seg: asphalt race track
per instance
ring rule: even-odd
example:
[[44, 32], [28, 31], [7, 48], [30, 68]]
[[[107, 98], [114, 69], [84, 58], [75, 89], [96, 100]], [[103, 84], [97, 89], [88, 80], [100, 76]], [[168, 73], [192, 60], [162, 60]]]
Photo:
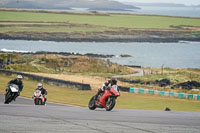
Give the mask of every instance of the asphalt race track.
[[96, 109], [94, 112], [85, 107], [79, 107], [63, 105], [59, 104], [49, 103], [45, 106], [34, 106], [33, 101], [29, 99], [18, 97], [16, 101], [7, 105], [3, 104], [4, 100], [4, 95], [0, 94], [0, 133], [200, 133], [200, 112], [186, 112], [164, 111], [135, 110], [125, 109], [113, 109], [112, 111], [108, 112], [103, 109]]

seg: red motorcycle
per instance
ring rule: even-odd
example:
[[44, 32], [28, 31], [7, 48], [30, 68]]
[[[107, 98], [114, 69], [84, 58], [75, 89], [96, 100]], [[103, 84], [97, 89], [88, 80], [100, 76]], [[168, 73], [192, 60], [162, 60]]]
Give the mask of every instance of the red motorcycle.
[[40, 90], [36, 90], [34, 93], [33, 98], [35, 105], [45, 105], [46, 101], [46, 97], [43, 95], [42, 94]]
[[98, 107], [99, 108], [105, 108], [107, 112], [108, 111], [109, 111], [113, 109], [116, 103], [116, 100], [119, 95], [120, 97], [120, 92], [117, 85], [114, 85], [112, 86], [107, 89], [105, 89], [105, 91], [100, 95], [96, 98], [96, 96], [93, 96], [90, 100], [88, 106], [90, 110], [94, 110]]

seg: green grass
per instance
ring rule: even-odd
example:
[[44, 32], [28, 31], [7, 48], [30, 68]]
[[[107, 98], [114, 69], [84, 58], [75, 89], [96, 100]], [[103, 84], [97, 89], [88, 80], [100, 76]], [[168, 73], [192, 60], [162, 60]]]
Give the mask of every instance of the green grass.
[[[126, 93], [122, 92], [120, 97], [117, 100], [116, 108], [138, 109], [153, 110], [164, 110], [166, 106], [170, 107], [173, 111], [187, 111], [200, 112], [200, 101], [183, 99], [179, 99], [175, 98], [165, 97], [150, 95], [142, 95], [138, 94]], [[96, 94], [96, 91], [80, 91], [76, 89], [64, 87], [61, 87], [52, 85], [44, 84], [48, 92], [48, 93], [47, 97], [49, 102], [50, 101], [60, 103], [76, 105], [87, 107], [89, 99], [95, 94]], [[27, 97], [31, 98], [38, 82], [30, 80], [26, 78], [24, 80], [24, 88], [21, 94], [21, 96]], [[1, 74], [0, 75], [0, 93], [4, 93], [7, 83], [10, 80], [17, 76], [8, 76]]]
[[6, 69], [11, 70], [15, 70], [23, 72], [36, 72], [51, 73], [56, 73], [52, 68], [48, 68], [44, 66], [40, 65], [32, 64], [16, 64], [12, 65], [6, 66]]
[[184, 25], [195, 26], [200, 26], [200, 19], [187, 18], [175, 17], [155, 16], [132, 15], [120, 14], [111, 14], [108, 16], [87, 15], [66, 14], [48, 13], [25, 12], [5, 11], [0, 11], [0, 21], [27, 21], [32, 22], [30, 21], [39, 22], [67, 22], [79, 24], [88, 24], [104, 26], [110, 27], [114, 27], [137, 28], [162, 28], [166, 29], [167, 28], [171, 28], [172, 24], [174, 26]]
[[30, 24], [28, 25], [17, 25], [13, 26], [7, 25], [1, 25], [2, 27], [0, 29], [1, 29], [1, 33], [12, 32], [46, 32], [50, 33], [55, 32], [69, 32], [67, 33], [80, 32], [84, 31], [87, 32], [92, 32], [96, 31], [101, 32], [105, 31], [106, 29], [107, 28], [98, 26], [94, 27], [78, 26], [69, 27], [71, 26], [55, 25], [33, 25], [35, 24], [31, 25]]
[[122, 108], [139, 109], [157, 110], [164, 110], [166, 106], [170, 107], [172, 110], [181, 111], [195, 111], [200, 112], [200, 101], [191, 100], [183, 99], [172, 98], [168, 97], [144, 94], [136, 94], [124, 93], [119, 99], [117, 105], [117, 107]]
[[[90, 91], [80, 91], [76, 89], [65, 87], [60, 87], [52, 85], [50, 85], [43, 83], [44, 87], [47, 89], [48, 93], [47, 97], [48, 99], [48, 101], [60, 103], [70, 104], [72, 105], [87, 106], [88, 101], [92, 96], [96, 92]], [[26, 78], [23, 80], [24, 84], [24, 88], [21, 94], [21, 96], [22, 96], [26, 97], [31, 98], [37, 86], [37, 81], [30, 80]], [[0, 81], [1, 79], [0, 86], [0, 93], [4, 93], [5, 89], [7, 86], [8, 81], [9, 81], [17, 76], [16, 75], [10, 76], [8, 76], [0, 74]]]
[[[186, 81], [190, 81], [194, 80], [200, 82], [200, 73], [199, 69], [168, 69], [170, 70], [166, 69], [165, 69], [162, 75], [160, 69], [159, 72], [157, 74], [153, 74], [135, 77], [134, 76], [132, 77], [128, 77], [128, 79], [137, 80], [141, 80], [146, 82], [147, 81], [151, 81], [160, 80], [165, 78], [170, 80], [171, 81], [175, 83], [186, 82]], [[157, 68], [156, 70], [158, 70]]]
[[200, 37], [200, 32], [196, 32], [198, 33], [193, 33], [194, 36], [199, 37]]

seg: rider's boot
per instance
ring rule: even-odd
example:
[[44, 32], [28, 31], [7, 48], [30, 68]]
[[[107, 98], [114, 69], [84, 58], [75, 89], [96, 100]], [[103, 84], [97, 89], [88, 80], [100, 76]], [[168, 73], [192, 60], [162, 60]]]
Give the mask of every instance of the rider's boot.
[[98, 100], [98, 98], [102, 91], [101, 90], [100, 88], [95, 96], [95, 100]]
[[95, 96], [95, 100], [98, 100], [99, 98], [99, 94], [96, 94]]
[[99, 100], [99, 98], [102, 93], [102, 91], [99, 91], [95, 96], [95, 100]]

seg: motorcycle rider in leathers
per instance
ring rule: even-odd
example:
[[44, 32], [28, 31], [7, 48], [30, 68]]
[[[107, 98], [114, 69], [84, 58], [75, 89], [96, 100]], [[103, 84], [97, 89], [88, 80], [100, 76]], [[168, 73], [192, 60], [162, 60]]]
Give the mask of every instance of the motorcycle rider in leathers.
[[47, 91], [46, 90], [41, 83], [38, 83], [36, 90], [40, 90], [42, 95], [44, 96], [45, 100], [46, 103], [46, 99]]
[[112, 86], [115, 85], [117, 85], [117, 78], [113, 77], [109, 80], [107, 81], [106, 81], [98, 91], [95, 97], [96, 101], [98, 97], [98, 96], [104, 92], [105, 90], [106, 89], [107, 89]]
[[[18, 75], [17, 78], [14, 79], [8, 82], [8, 86], [12, 85], [13, 84], [17, 85], [19, 89], [19, 91], [17, 95], [15, 96], [13, 100], [15, 101], [15, 99], [19, 96], [21, 91], [22, 91], [23, 87], [23, 84], [22, 79], [23, 79], [22, 75]], [[8, 89], [8, 87], [6, 90], [7, 93]]]

